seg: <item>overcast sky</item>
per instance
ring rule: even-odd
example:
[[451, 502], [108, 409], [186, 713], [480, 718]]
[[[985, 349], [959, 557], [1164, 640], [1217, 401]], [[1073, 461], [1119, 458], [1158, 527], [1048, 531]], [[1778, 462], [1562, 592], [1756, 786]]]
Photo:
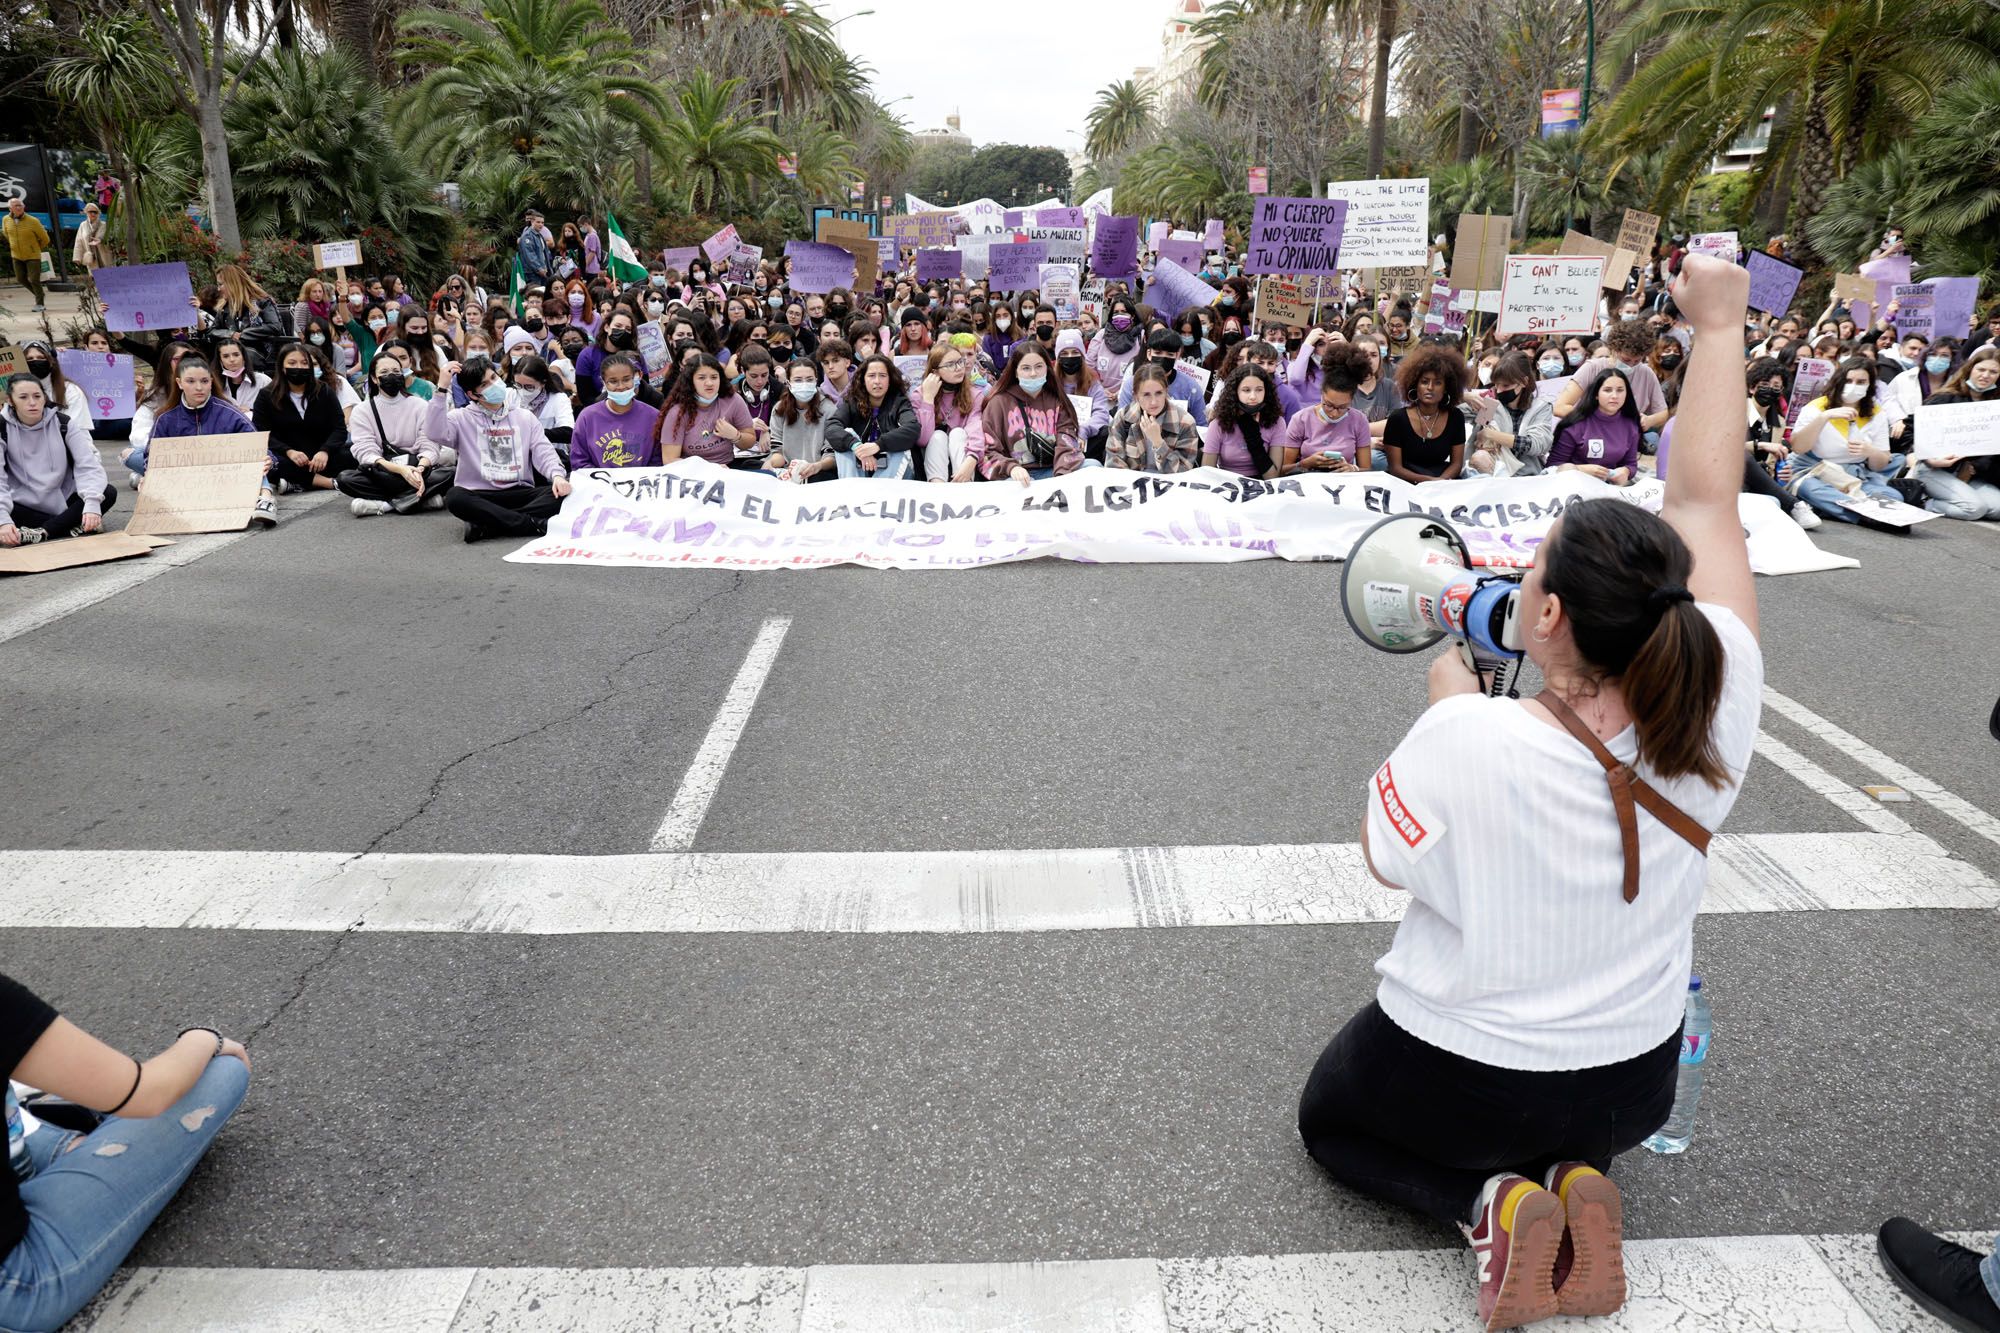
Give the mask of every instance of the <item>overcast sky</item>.
[[875, 94], [885, 103], [908, 97], [891, 108], [915, 132], [938, 128], [955, 109], [972, 143], [1015, 142], [1069, 151], [1081, 149], [1085, 118], [1100, 87], [1130, 77], [1134, 67], [1156, 64], [1169, 0], [1011, 0], [1002, 6], [940, 3], [935, 0], [821, 0], [820, 9], [840, 24], [835, 30], [847, 50], [875, 68]]

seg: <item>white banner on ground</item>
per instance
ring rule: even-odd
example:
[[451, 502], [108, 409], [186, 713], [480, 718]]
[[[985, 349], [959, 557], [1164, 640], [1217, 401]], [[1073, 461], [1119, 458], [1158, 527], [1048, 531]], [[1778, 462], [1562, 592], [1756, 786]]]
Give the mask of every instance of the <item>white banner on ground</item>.
[[[1268, 558], [1307, 561], [1342, 559], [1369, 525], [1394, 512], [1432, 512], [1456, 524], [1478, 564], [1524, 568], [1562, 510], [1582, 500], [1612, 496], [1657, 511], [1664, 487], [1653, 481], [1621, 489], [1576, 473], [1413, 485], [1374, 471], [1254, 482], [1214, 468], [1167, 476], [1094, 468], [1021, 486], [1011, 481], [949, 486], [859, 479], [802, 485], [687, 458], [662, 468], [581, 470], [548, 533], [505, 557], [523, 563], [802, 569], [844, 564], [903, 569], [962, 568], [1051, 557], [1090, 563], [1229, 562]], [[1770, 514], [1745, 512], [1754, 569], [1769, 574], [1835, 568], [1855, 562], [1823, 554], [1770, 500], [1744, 497]]]

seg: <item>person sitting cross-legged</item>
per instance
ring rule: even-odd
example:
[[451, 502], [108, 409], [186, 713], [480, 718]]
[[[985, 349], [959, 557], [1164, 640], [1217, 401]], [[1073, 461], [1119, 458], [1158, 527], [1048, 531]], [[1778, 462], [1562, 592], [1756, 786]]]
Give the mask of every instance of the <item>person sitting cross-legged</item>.
[[116, 502], [116, 490], [109, 485], [92, 439], [88, 420], [51, 409], [41, 384], [32, 374], [18, 373], [7, 378], [7, 403], [0, 410], [0, 546], [12, 547], [101, 531], [102, 513]]
[[[445, 368], [469, 399], [467, 407], [452, 408], [447, 394], [435, 394], [427, 411], [425, 433], [434, 445], [455, 451], [456, 473], [445, 507], [465, 523], [464, 540], [470, 544], [490, 537], [535, 538], [546, 534], [547, 520], [559, 512], [561, 499], [570, 493], [569, 472], [532, 411], [508, 404], [508, 386], [490, 361], [477, 356], [464, 363], [453, 361]], [[537, 474], [547, 482], [538, 485]]]

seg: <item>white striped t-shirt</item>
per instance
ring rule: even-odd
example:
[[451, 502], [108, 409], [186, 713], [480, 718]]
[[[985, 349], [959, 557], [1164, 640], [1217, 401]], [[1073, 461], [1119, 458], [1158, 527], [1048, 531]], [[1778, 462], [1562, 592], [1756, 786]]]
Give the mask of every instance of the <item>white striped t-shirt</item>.
[[[1529, 712], [1521, 702], [1465, 694], [1432, 705], [1371, 780], [1366, 825], [1372, 862], [1383, 877], [1412, 895], [1390, 951], [1377, 962], [1379, 1003], [1391, 1020], [1425, 1042], [1483, 1064], [1537, 1072], [1616, 1064], [1658, 1046], [1681, 1026], [1692, 959], [1692, 927], [1707, 876], [1705, 857], [1640, 807], [1640, 892], [1630, 904], [1622, 896], [1623, 859], [1619, 828], [1603, 768], [1580, 741]], [[1641, 764], [1640, 776], [1704, 827], [1716, 831], [1733, 804], [1750, 761], [1761, 705], [1763, 662], [1757, 641], [1731, 610], [1701, 603], [1724, 646], [1727, 673], [1713, 732], [1730, 780], [1719, 790], [1694, 777], [1663, 781]], [[1636, 756], [1636, 736], [1630, 726], [1605, 745], [1626, 763]]]

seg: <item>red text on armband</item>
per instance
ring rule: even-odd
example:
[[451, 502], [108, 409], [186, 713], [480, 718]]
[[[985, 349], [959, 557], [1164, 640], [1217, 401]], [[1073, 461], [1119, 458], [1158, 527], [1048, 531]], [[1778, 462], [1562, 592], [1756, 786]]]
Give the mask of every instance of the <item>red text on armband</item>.
[[1408, 809], [1397, 792], [1390, 763], [1385, 762], [1375, 776], [1374, 782], [1385, 813], [1409, 848], [1413, 850], [1426, 839], [1427, 831]]

